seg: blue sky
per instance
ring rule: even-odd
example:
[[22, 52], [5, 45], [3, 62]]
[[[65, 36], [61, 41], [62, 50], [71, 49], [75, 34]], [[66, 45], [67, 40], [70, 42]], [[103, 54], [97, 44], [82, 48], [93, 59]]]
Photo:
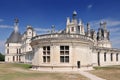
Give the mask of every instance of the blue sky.
[[[108, 30], [110, 30], [111, 33], [110, 34], [111, 41], [114, 48], [120, 48], [120, 8], [120, 0], [0, 0], [0, 52], [3, 52], [4, 54], [4, 44], [6, 40], [9, 36], [13, 30], [14, 21], [14, 18], [18, 17], [19, 19], [19, 30], [22, 34], [25, 30], [27, 25], [30, 25], [34, 27], [37, 31], [37, 33], [41, 33], [50, 29], [51, 27], [51, 25], [55, 25], [56, 29], [56, 30], [60, 30], [65, 29], [66, 18], [69, 16], [71, 17], [74, 10], [76, 10], [78, 14], [78, 19], [82, 19], [83, 23], [86, 25], [87, 22], [90, 22], [91, 26], [94, 29], [96, 29], [100, 26], [98, 25], [100, 21], [106, 21]], [[86, 26], [85, 27], [86, 29]]]

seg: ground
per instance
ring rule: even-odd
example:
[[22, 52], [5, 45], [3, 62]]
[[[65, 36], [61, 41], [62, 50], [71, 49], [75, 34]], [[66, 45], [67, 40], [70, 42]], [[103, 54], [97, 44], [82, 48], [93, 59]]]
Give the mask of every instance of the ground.
[[[78, 73], [74, 72], [44, 72], [36, 71], [28, 70], [31, 68], [28, 68], [32, 66], [31, 65], [25, 64], [9, 63], [0, 63], [0, 80], [91, 80], [79, 74], [79, 71]], [[120, 66], [110, 66], [108, 67], [95, 67], [95, 70], [89, 71], [87, 71], [93, 74], [98, 76], [107, 80], [120, 80]]]
[[68, 74], [68, 72], [66, 73], [59, 73], [51, 72], [53, 73], [47, 72], [32, 71], [28, 69], [30, 66], [31, 65], [23, 64], [19, 64], [13, 63], [15, 64], [9, 63], [0, 63], [0, 80], [89, 80], [89, 79], [85, 77], [80, 75], [81, 74], [69, 72]]
[[95, 67], [95, 70], [90, 71], [90, 73], [94, 74], [99, 77], [103, 78], [107, 80], [120, 80], [120, 65], [116, 66], [112, 66], [104, 67]]

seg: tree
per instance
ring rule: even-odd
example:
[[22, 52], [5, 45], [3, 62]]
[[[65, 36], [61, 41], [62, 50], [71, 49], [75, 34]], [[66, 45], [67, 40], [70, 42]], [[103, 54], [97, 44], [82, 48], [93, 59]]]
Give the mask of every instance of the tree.
[[0, 61], [4, 61], [5, 59], [5, 54], [4, 56], [1, 52], [0, 55]]

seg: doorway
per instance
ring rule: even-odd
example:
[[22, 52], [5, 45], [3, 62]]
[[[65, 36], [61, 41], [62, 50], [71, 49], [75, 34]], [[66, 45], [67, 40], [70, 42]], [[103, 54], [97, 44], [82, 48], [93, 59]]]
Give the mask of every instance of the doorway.
[[77, 61], [77, 68], [80, 68], [80, 61]]

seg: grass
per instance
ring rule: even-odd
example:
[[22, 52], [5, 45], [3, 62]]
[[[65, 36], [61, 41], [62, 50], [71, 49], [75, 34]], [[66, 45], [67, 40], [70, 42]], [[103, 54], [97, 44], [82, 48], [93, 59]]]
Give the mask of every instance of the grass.
[[95, 70], [89, 72], [91, 72], [91, 73], [96, 75], [107, 80], [120, 80], [120, 65], [116, 66], [112, 66], [102, 67], [94, 67]]
[[79, 74], [75, 73], [53, 73], [47, 72], [33, 71], [32, 71], [28, 69], [32, 66], [28, 64], [23, 64], [13, 63], [15, 64], [11, 63], [3, 63], [1, 64], [0, 65], [0, 80], [89, 80], [89, 79], [84, 77]]

